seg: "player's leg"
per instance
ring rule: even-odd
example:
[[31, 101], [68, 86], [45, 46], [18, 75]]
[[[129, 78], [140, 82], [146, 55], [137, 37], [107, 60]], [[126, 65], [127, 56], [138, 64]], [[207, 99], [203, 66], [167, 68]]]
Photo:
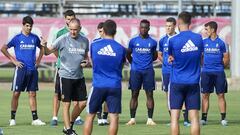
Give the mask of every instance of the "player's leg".
[[32, 74], [28, 74], [27, 77], [28, 82], [27, 87], [28, 94], [29, 98], [30, 109], [31, 109], [33, 121], [32, 120], [32, 125], [41, 126], [41, 125], [45, 125], [47, 124], [43, 122], [38, 118], [37, 109], [37, 101], [36, 96], [37, 98], [37, 93], [36, 93], [38, 90], [38, 72], [39, 71], [35, 70], [30, 73]]
[[88, 115], [86, 116], [83, 130], [83, 135], [91, 135], [93, 127], [93, 121], [95, 117], [95, 114], [93, 113], [88, 113], [90, 114], [86, 114]]
[[171, 109], [171, 135], [179, 135], [180, 134], [179, 123], [180, 110], [178, 109]]
[[132, 71], [131, 69], [130, 74], [129, 85], [129, 89], [131, 89], [131, 93], [130, 106], [130, 116], [131, 118], [128, 123], [125, 124], [127, 125], [132, 125], [136, 124], [135, 118], [136, 112], [138, 105], [138, 98], [139, 94], [142, 84], [142, 73], [137, 71]]
[[216, 84], [215, 84], [217, 96], [218, 96], [218, 103], [221, 116], [221, 123], [223, 126], [227, 126], [228, 123], [226, 119], [226, 105], [225, 92], [226, 94], [228, 90], [227, 87], [228, 87], [225, 75], [225, 73], [223, 72], [219, 73], [217, 73], [216, 80]]
[[9, 121], [10, 124], [8, 125], [12, 126], [16, 125], [15, 116], [16, 116], [16, 112], [18, 107], [18, 103], [21, 92], [22, 91], [24, 91], [26, 87], [25, 79], [26, 73], [26, 68], [24, 67], [20, 68], [16, 67], [15, 69], [14, 76], [12, 84], [12, 88], [11, 89], [13, 92], [11, 102], [11, 119]]
[[190, 130], [191, 135], [200, 135], [200, 131], [199, 116], [199, 111], [197, 110], [189, 110], [189, 114], [191, 121], [191, 132]]
[[162, 74], [162, 91], [164, 91], [166, 95], [166, 101], [169, 114], [171, 117], [170, 110], [168, 102], [168, 94], [169, 84], [170, 78], [170, 74]]
[[155, 77], [154, 79], [155, 74], [153, 69], [149, 69], [151, 70], [145, 70], [143, 74], [143, 88], [145, 91], [145, 92], [147, 99], [146, 104], [148, 112], [148, 119], [146, 124], [149, 125], [156, 125], [156, 123], [154, 122], [152, 118], [153, 118], [154, 106], [154, 101], [153, 92], [155, 89]]
[[200, 88], [199, 84], [191, 84], [193, 85], [188, 85], [188, 89], [186, 89], [186, 91], [187, 95], [186, 93], [185, 105], [187, 110], [189, 110], [189, 114], [191, 121], [191, 134], [194, 135], [200, 135], [200, 127], [199, 118], [200, 102]]
[[74, 91], [73, 91], [71, 96], [73, 101], [73, 108], [71, 116], [71, 129], [73, 129], [73, 125], [74, 125], [76, 121], [75, 121], [77, 118], [81, 113], [86, 106], [87, 97], [87, 93], [86, 88], [85, 79], [83, 78], [81, 79], [74, 80], [73, 85], [73, 87]]
[[201, 85], [202, 101], [202, 115], [201, 122], [200, 120], [201, 125], [206, 125], [207, 123], [207, 116], [209, 108], [209, 102], [210, 94], [213, 92], [214, 78], [211, 74], [204, 72], [202, 72], [201, 75]]
[[50, 121], [51, 126], [57, 126], [58, 124], [58, 113], [60, 106], [61, 95], [60, 86], [60, 78], [58, 73], [58, 69], [56, 69], [55, 82], [55, 90], [53, 98], [53, 113], [52, 111], [53, 116], [51, 122]]
[[110, 135], [117, 135], [118, 129], [119, 115], [120, 114], [114, 113], [109, 113], [110, 123], [108, 133]]
[[102, 121], [104, 125], [108, 125], [109, 124], [107, 120], [108, 116], [108, 108], [106, 102], [104, 102], [104, 108], [103, 106], [104, 110], [103, 108], [103, 114]]
[[185, 86], [183, 85], [171, 83], [170, 85], [169, 94], [169, 103], [171, 111], [171, 135], [178, 135], [180, 134], [179, 123], [179, 119], [180, 111], [184, 102], [185, 98]]
[[85, 119], [83, 133], [83, 135], [90, 135], [92, 133], [93, 125], [93, 121], [96, 113], [99, 109], [99, 108], [102, 104], [105, 99], [102, 97], [105, 97], [106, 91], [106, 89], [94, 88], [92, 88], [87, 101], [87, 113], [88, 113]]
[[108, 107], [110, 122], [108, 133], [110, 135], [117, 135], [118, 130], [119, 114], [119, 112], [120, 114], [122, 109], [121, 106], [121, 102], [122, 92], [121, 88], [112, 88], [114, 89], [109, 89], [106, 97], [106, 102]]
[[186, 127], [187, 127], [191, 126], [191, 122], [190, 124], [188, 116], [189, 113], [185, 106], [185, 104], [184, 102], [182, 109], [182, 110], [184, 121], [183, 125]]

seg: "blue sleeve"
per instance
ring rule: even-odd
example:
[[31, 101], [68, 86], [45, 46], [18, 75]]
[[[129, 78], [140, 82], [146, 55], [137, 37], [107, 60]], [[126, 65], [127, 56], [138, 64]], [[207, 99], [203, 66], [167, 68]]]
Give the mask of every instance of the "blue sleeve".
[[131, 39], [129, 43], [128, 49], [133, 49], [134, 43], [134, 39]]
[[200, 44], [200, 50], [202, 54], [204, 51], [204, 42], [201, 37]]
[[220, 48], [222, 53], [224, 53], [228, 52], [228, 50], [227, 43], [226, 45], [223, 41], [220, 47], [222, 48]]
[[36, 37], [36, 46], [39, 48], [41, 48], [40, 41], [39, 37]]
[[163, 39], [164, 38], [160, 39], [159, 44], [159, 51], [162, 52], [163, 52]]
[[93, 44], [91, 44], [90, 47], [90, 56], [92, 59], [92, 48]]
[[173, 40], [169, 39], [168, 44], [168, 55], [173, 55], [173, 48], [172, 41]]
[[8, 48], [15, 47], [16, 43], [17, 45], [17, 40], [15, 36], [14, 38], [13, 38], [8, 42], [7, 46]]

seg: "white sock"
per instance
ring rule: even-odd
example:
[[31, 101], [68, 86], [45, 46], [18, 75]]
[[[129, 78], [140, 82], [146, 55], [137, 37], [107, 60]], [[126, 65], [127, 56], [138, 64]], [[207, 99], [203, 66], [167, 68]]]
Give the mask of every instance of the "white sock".
[[54, 116], [53, 115], [52, 120], [58, 120], [58, 117]]

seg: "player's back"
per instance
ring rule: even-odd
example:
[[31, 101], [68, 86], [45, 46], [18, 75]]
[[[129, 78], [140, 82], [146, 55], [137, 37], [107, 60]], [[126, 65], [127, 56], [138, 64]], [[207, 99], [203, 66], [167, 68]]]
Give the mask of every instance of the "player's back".
[[174, 58], [171, 75], [171, 82], [175, 83], [188, 84], [192, 84], [199, 83], [200, 76], [200, 72], [201, 66], [200, 68], [201, 61], [201, 57], [203, 49], [203, 44], [202, 39], [200, 35], [192, 32], [190, 31], [183, 31], [169, 40], [169, 54], [173, 56]]
[[125, 56], [126, 52], [125, 48], [114, 40], [112, 39], [101, 39], [91, 44], [91, 54], [93, 65], [93, 86], [96, 87], [107, 87], [105, 86], [112, 88], [121, 88], [122, 70], [123, 64], [125, 60]]

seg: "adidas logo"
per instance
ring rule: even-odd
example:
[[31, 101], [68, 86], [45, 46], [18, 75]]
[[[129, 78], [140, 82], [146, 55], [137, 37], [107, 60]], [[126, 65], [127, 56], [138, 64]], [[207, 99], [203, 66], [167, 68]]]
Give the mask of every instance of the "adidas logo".
[[100, 49], [97, 53], [100, 55], [114, 56], [116, 56], [116, 53], [115, 53], [110, 45], [108, 45]]
[[190, 40], [188, 40], [181, 50], [181, 52], [189, 52], [198, 50], [198, 46], [197, 48], [194, 43]]
[[22, 41], [19, 43], [23, 44], [25, 42]]

